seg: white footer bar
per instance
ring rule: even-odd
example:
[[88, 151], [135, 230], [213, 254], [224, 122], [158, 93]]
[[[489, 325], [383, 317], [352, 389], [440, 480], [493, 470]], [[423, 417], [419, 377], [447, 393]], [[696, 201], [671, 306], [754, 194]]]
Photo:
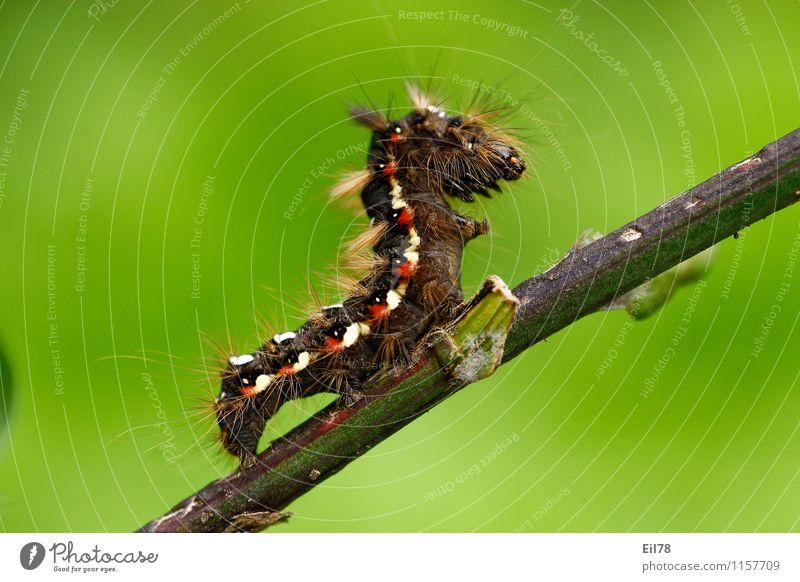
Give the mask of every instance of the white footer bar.
[[0, 580], [146, 580], [154, 577], [182, 582], [213, 579], [230, 581], [242, 577], [285, 581], [300, 580], [385, 582], [431, 580], [614, 580], [703, 580], [800, 581], [800, 534], [330, 534], [271, 534], [257, 535], [205, 534], [0, 534]]

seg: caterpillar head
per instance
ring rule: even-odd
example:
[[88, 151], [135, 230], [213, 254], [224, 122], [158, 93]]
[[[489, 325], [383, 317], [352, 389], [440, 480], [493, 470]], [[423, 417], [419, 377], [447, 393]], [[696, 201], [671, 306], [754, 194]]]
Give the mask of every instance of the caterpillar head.
[[515, 180], [523, 176], [526, 166], [513, 139], [490, 123], [490, 115], [451, 115], [423, 95], [415, 87], [409, 87], [409, 93], [415, 109], [397, 121], [363, 108], [354, 108], [351, 113], [356, 120], [370, 128], [373, 132], [368, 160], [370, 176], [383, 174], [397, 177], [403, 184], [421, 192], [427, 191], [448, 194], [471, 202], [473, 193], [489, 196], [489, 190], [500, 190], [497, 181], [502, 180]]

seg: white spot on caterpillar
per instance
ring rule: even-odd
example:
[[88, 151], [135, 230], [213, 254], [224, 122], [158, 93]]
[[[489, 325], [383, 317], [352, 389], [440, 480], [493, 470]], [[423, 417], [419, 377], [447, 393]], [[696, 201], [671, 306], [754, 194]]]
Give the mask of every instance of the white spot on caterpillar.
[[391, 183], [393, 187], [390, 194], [392, 201], [392, 209], [399, 209], [405, 207], [406, 205], [402, 195], [403, 193], [402, 187], [396, 179], [392, 178]]
[[401, 295], [394, 290], [392, 290], [387, 293], [387, 304], [390, 310], [393, 310], [397, 308], [401, 302]]
[[251, 362], [255, 359], [251, 354], [244, 354], [237, 357], [232, 355], [229, 359], [230, 364], [237, 366], [241, 366]]
[[409, 239], [409, 242], [410, 246], [414, 247], [418, 247], [420, 245], [421, 241], [420, 237], [417, 235], [415, 230], [412, 230], [412, 233]]
[[634, 227], [632, 227], [622, 232], [621, 238], [626, 242], [632, 242], [640, 238], [642, 235], [641, 231]]
[[271, 375], [261, 374], [256, 379], [254, 391], [255, 393], [259, 393], [266, 389], [273, 381], [274, 379]]
[[343, 308], [343, 304], [339, 303], [337, 304], [330, 305], [326, 306], [322, 306], [324, 307], [322, 309], [326, 310]]
[[279, 334], [275, 334], [273, 337], [273, 341], [279, 344], [285, 341], [293, 339], [297, 336], [294, 332], [288, 331], [290, 332], [286, 332]]
[[310, 361], [310, 352], [305, 351], [298, 354], [298, 362], [293, 365], [293, 371], [298, 372], [304, 369], [309, 365]]
[[346, 331], [343, 337], [343, 343], [345, 347], [349, 347], [355, 344], [361, 334], [361, 329], [359, 323], [353, 323], [346, 328]]
[[360, 331], [360, 335], [365, 336], [369, 334], [370, 332], [370, 326], [367, 324], [362, 322], [358, 322], [358, 324]]
[[446, 115], [445, 111], [441, 109], [438, 107], [431, 105], [430, 104], [427, 108], [429, 112], [443, 119]]
[[404, 257], [410, 262], [416, 265], [419, 261], [419, 255], [417, 252], [413, 251], [407, 251], [404, 253]]

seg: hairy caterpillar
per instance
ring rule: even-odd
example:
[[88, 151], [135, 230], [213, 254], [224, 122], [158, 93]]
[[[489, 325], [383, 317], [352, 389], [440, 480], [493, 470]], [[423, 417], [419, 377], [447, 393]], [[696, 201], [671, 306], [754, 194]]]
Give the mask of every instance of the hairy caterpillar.
[[487, 224], [459, 214], [448, 205], [445, 194], [472, 202], [474, 193], [489, 197], [489, 190], [500, 191], [498, 180], [517, 180], [526, 169], [517, 145], [510, 137], [490, 124], [491, 114], [449, 115], [414, 87], [408, 87], [414, 109], [397, 121], [360, 106], [351, 110], [353, 118], [373, 131], [366, 168], [348, 175], [333, 190], [334, 197], [359, 194], [371, 223], [368, 231], [352, 243], [351, 252], [370, 250], [367, 274], [349, 286], [340, 304], [320, 308], [297, 330], [276, 335], [253, 353], [232, 357], [223, 375], [221, 392], [214, 405], [223, 447], [246, 464], [251, 463], [267, 420], [288, 400], [320, 392], [334, 392], [349, 400], [356, 396], [362, 383], [377, 371], [407, 360], [431, 326], [448, 320], [463, 300], [460, 282], [461, 257], [467, 241], [488, 231]]

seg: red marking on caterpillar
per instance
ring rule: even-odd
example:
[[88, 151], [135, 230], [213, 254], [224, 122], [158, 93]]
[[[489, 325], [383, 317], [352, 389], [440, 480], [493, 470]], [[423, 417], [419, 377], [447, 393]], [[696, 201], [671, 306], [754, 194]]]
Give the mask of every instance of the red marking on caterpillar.
[[394, 267], [394, 271], [397, 276], [402, 279], [407, 281], [413, 276], [416, 270], [416, 265], [409, 260]]
[[[394, 176], [397, 170], [397, 165], [396, 161], [392, 160], [386, 164], [382, 166], [382, 172], [385, 176], [390, 177]], [[396, 134], [392, 134], [392, 140], [394, 140]]]
[[344, 348], [344, 344], [343, 340], [338, 339], [331, 337], [326, 337], [326, 345], [327, 349], [334, 352], [336, 351], [340, 351]]
[[[489, 197], [489, 190], [499, 190], [498, 180], [517, 180], [526, 169], [515, 143], [509, 136], [488, 123], [488, 115], [449, 115], [414, 88], [408, 91], [415, 108], [399, 120], [390, 120], [376, 112], [355, 108], [352, 117], [372, 130], [372, 140], [365, 170], [349, 173], [333, 191], [335, 197], [358, 193], [372, 225], [358, 245], [372, 246], [372, 257], [365, 263], [369, 271], [346, 291], [340, 304], [320, 308], [297, 330], [277, 335], [253, 353], [233, 358], [223, 374], [222, 390], [215, 403], [222, 447], [245, 462], [253, 456], [266, 422], [286, 400], [321, 392], [332, 392], [345, 396], [359, 392], [363, 382], [378, 371], [405, 362], [431, 327], [447, 321], [463, 298], [460, 283], [461, 256], [467, 241], [488, 231], [485, 223], [459, 214], [448, 206], [446, 195], [472, 202], [474, 193]], [[324, 426], [332, 428], [355, 412], [343, 408]]]
[[370, 310], [372, 317], [369, 321], [372, 324], [376, 323], [385, 318], [389, 313], [389, 309], [388, 305], [382, 304], [378, 304], [370, 306]]
[[412, 223], [413, 219], [413, 211], [408, 207], [404, 207], [400, 212], [397, 218], [397, 223], [402, 226], [408, 226]]
[[247, 397], [247, 398], [255, 396], [257, 393], [255, 387], [249, 386], [242, 386], [240, 389], [240, 393], [243, 397]]

